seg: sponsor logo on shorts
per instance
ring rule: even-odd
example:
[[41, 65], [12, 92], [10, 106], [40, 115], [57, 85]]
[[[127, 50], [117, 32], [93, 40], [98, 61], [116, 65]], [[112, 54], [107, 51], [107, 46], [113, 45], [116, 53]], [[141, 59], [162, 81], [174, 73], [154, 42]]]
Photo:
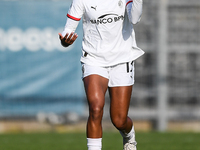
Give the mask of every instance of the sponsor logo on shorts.
[[83, 64], [82, 66], [82, 71], [83, 75], [85, 71], [85, 68]]

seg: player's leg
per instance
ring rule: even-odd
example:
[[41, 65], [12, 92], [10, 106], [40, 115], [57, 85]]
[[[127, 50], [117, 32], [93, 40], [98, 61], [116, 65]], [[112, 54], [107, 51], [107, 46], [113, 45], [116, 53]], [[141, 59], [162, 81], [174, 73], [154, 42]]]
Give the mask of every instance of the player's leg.
[[87, 142], [88, 148], [88, 150], [100, 150], [102, 146], [101, 147], [102, 129], [102, 125], [103, 109], [105, 101], [105, 95], [108, 85], [108, 79], [98, 75], [89, 75], [83, 79], [87, 98], [89, 107], [89, 115], [87, 125], [87, 136], [88, 144]]
[[129, 105], [130, 103], [132, 91], [132, 87], [134, 83], [134, 62], [126, 62], [128, 63], [123, 63], [115, 66], [111, 68], [110, 74], [109, 87], [109, 91], [111, 99], [110, 106], [110, 114], [112, 122], [114, 125], [120, 132], [123, 137], [124, 150], [126, 150], [128, 145], [128, 149], [132, 150], [136, 150], [136, 146], [134, 129], [132, 121], [128, 116]]
[[128, 113], [131, 96], [132, 90], [132, 86], [123, 86], [119, 87], [110, 87], [109, 90], [110, 95], [111, 99], [110, 110], [110, 114], [113, 125], [118, 129], [123, 137], [124, 150], [128, 149], [132, 150], [136, 150], [136, 144], [137, 144], [135, 140], [135, 133], [132, 121], [128, 116]]
[[87, 137], [90, 138], [101, 138], [102, 136], [102, 129], [101, 124], [103, 113], [103, 109], [105, 101], [105, 95], [107, 88], [108, 83], [108, 79], [105, 78], [98, 75], [92, 75], [88, 76], [83, 79], [87, 98], [89, 107], [89, 116], [87, 126]]
[[133, 124], [131, 119], [128, 117], [128, 113], [131, 96], [132, 90], [132, 86], [120, 86], [118, 87], [110, 87], [109, 90], [111, 100], [110, 105], [110, 114], [112, 122], [117, 129], [124, 132], [128, 133], [131, 131], [132, 127]]

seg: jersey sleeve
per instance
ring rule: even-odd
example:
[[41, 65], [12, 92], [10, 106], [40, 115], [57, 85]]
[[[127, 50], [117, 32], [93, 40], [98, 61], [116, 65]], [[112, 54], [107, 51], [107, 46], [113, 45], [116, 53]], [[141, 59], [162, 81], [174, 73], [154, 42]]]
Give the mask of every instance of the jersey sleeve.
[[78, 24], [82, 17], [85, 10], [84, 9], [83, 0], [73, 0], [71, 5], [68, 11], [67, 16], [68, 17], [65, 25], [64, 31], [62, 33], [63, 36], [67, 35], [65, 34], [68, 33], [75, 32], [76, 28], [77, 28]]
[[126, 8], [128, 16], [129, 19], [132, 24], [135, 24], [139, 22], [141, 18], [142, 12], [143, 0], [126, 0]]
[[83, 14], [85, 10], [84, 11], [84, 6], [83, 1], [85, 0], [73, 0], [73, 1], [68, 12], [67, 17], [71, 19], [76, 21], [80, 21]]

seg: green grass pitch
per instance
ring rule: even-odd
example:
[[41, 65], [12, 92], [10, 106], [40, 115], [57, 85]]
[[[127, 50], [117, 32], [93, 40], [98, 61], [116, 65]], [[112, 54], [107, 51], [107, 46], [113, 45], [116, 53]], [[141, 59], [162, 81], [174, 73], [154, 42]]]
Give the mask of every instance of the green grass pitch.
[[[0, 150], [87, 150], [85, 133], [67, 133], [63, 134], [55, 133], [31, 133], [27, 134], [0, 134]], [[136, 132], [136, 139], [138, 143], [137, 148], [139, 150], [200, 150], [200, 133], [167, 133], [169, 132], [164, 133], [154, 132]], [[120, 134], [116, 132], [104, 132], [103, 139], [103, 146], [102, 150], [122, 150], [122, 140]]]

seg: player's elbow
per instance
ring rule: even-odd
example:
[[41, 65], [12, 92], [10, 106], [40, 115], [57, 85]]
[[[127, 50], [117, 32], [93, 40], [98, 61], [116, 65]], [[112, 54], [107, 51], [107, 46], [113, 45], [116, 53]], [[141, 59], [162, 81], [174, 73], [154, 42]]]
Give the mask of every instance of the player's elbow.
[[135, 20], [131, 22], [131, 23], [135, 25], [136, 24], [140, 21], [136, 20], [138, 21]]
[[131, 19], [131, 23], [134, 24], [138, 24], [136, 23], [140, 22], [140, 18], [141, 20], [140, 16], [139, 18], [135, 18]]
[[136, 23], [140, 22], [142, 13], [142, 8], [140, 9], [132, 9], [131, 12], [130, 19], [132, 24], [138, 24]]

